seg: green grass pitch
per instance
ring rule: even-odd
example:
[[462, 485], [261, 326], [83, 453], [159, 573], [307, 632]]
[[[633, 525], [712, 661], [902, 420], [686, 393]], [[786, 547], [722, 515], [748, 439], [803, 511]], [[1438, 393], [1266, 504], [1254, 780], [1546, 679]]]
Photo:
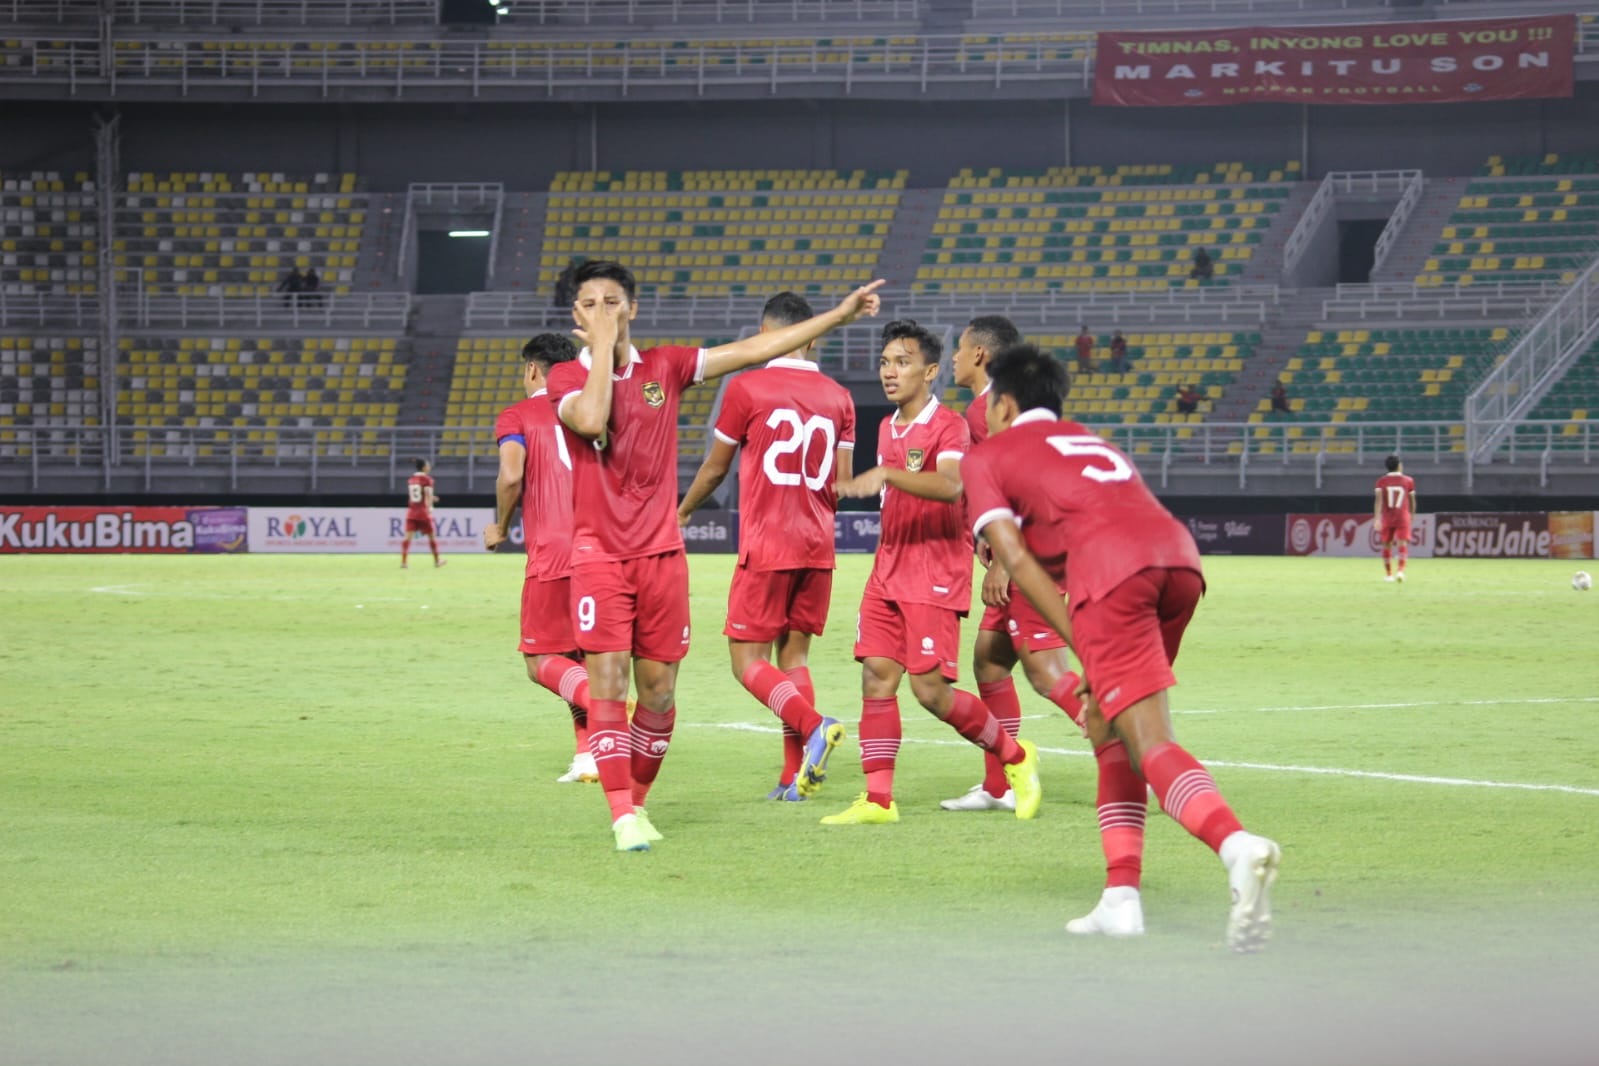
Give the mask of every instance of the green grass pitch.
[[[516, 648], [517, 560], [456, 556], [444, 570], [376, 557], [0, 557], [0, 1063], [609, 1062], [1098, 1062], [1591, 1063], [1587, 1004], [1599, 973], [1599, 595], [1569, 589], [1569, 562], [1414, 561], [1408, 585], [1383, 584], [1378, 563], [1350, 560], [1210, 558], [1208, 596], [1188, 633], [1173, 697], [1178, 738], [1208, 765], [1245, 825], [1283, 844], [1275, 939], [1262, 956], [1234, 957], [1221, 945], [1228, 891], [1218, 860], [1158, 812], [1150, 817], [1143, 892], [1148, 936], [1132, 942], [1069, 938], [1061, 924], [1091, 906], [1101, 886], [1092, 761], [1071, 723], [1025, 690], [1023, 733], [1043, 748], [1044, 809], [1036, 822], [936, 808], [979, 779], [980, 755], [903, 695], [898, 826], [822, 828], [863, 786], [852, 738], [816, 802], [766, 803], [780, 761], [776, 721], [731, 679], [720, 629], [731, 558], [691, 556], [696, 637], [680, 677], [678, 733], [649, 806], [667, 839], [649, 854], [615, 854], [598, 788], [554, 784], [571, 752], [565, 707], [526, 680]], [[842, 559], [830, 632], [812, 650], [820, 703], [855, 730], [860, 672], [850, 658], [854, 608], [870, 559]]]

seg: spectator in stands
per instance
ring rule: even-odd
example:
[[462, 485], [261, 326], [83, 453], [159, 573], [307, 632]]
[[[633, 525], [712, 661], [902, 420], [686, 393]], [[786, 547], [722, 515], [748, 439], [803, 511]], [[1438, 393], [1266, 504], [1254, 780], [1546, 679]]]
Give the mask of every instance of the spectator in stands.
[[1093, 372], [1092, 355], [1094, 337], [1090, 334], [1087, 325], [1083, 324], [1077, 337], [1075, 343], [1076, 356], [1078, 372], [1082, 374], [1088, 374]]
[[296, 306], [305, 287], [305, 276], [297, 265], [280, 282], [275, 291], [284, 294], [284, 306]]
[[1271, 412], [1290, 413], [1291, 409], [1285, 383], [1281, 378], [1274, 385], [1270, 392]]
[[1117, 329], [1113, 335], [1109, 346], [1111, 355], [1110, 362], [1110, 371], [1117, 374], [1125, 373], [1127, 368], [1127, 342], [1121, 331]]
[[1199, 403], [1207, 399], [1192, 383], [1180, 387], [1176, 396], [1176, 406], [1178, 413], [1187, 414], [1197, 413]]
[[320, 290], [320, 276], [313, 265], [307, 269], [302, 282], [303, 302], [313, 306], [320, 305], [324, 297]]
[[1190, 278], [1202, 281], [1207, 281], [1212, 279], [1214, 272], [1213, 262], [1207, 250], [1202, 246], [1196, 249], [1193, 258], [1193, 263], [1190, 273]]

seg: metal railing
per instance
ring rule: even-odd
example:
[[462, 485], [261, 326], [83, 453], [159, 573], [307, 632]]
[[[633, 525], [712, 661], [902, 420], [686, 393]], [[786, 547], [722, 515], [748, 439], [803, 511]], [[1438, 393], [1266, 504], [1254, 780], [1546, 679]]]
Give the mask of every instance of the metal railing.
[[1429, 295], [1423, 290], [1413, 296], [1396, 297], [1346, 295], [1323, 300], [1322, 315], [1328, 321], [1355, 319], [1365, 321], [1407, 321], [1428, 317], [1443, 319], [1462, 317], [1510, 316], [1519, 321], [1533, 316], [1549, 303], [1550, 296], [1538, 292], [1470, 295]]
[[[488, 427], [446, 426], [279, 428], [264, 436], [259, 427], [178, 427], [124, 424], [111, 432], [83, 424], [10, 426], [12, 437], [0, 441], [0, 468], [6, 477], [39, 490], [60, 470], [99, 471], [108, 445], [124, 457], [115, 474], [141, 476], [146, 490], [155, 486], [156, 479], [185, 471], [211, 471], [236, 490], [242, 476], [282, 476], [317, 487], [321, 477], [342, 470], [394, 474], [409, 455], [433, 455], [464, 475], [469, 491], [492, 484], [498, 468], [497, 450]], [[1251, 478], [1289, 473], [1311, 477], [1318, 488], [1328, 477], [1370, 470], [1384, 455], [1400, 454], [1410, 463], [1468, 469], [1460, 422], [1109, 424], [1096, 426], [1090, 417], [1087, 423], [1129, 454], [1157, 488], [1169, 488], [1174, 479], [1203, 470], [1220, 472], [1246, 486]], [[1599, 466], [1599, 420], [1521, 422], [1508, 437], [1504, 466], [1547, 486], [1551, 472], [1590, 476]]]
[[529, 22], [552, 26], [606, 24], [669, 24], [780, 23], [868, 21], [911, 21], [921, 17], [920, 0], [520, 0], [510, 5], [501, 22], [512, 25]]
[[[1189, 323], [1261, 322], [1282, 296], [1278, 286], [1223, 286], [1192, 289], [1181, 287], [1153, 291], [1095, 290], [1022, 293], [1004, 290], [919, 293], [904, 289], [881, 289], [884, 316], [963, 322], [980, 313], [1004, 314], [1028, 324], [1058, 318], [1077, 322], [1085, 314], [1099, 321], [1131, 321]], [[660, 325], [734, 328], [755, 322], [767, 297], [725, 294], [659, 297], [641, 288], [635, 329]], [[469, 331], [517, 331], [544, 326], [568, 327], [571, 309], [552, 305], [545, 293], [475, 292], [468, 297], [465, 322]], [[817, 296], [811, 300], [822, 310], [828, 297]], [[838, 285], [833, 296], [842, 299], [846, 286]]]
[[1599, 336], [1599, 259], [1595, 260], [1520, 339], [1507, 355], [1467, 396], [1464, 413], [1469, 453], [1474, 463], [1492, 462], [1499, 447], [1517, 421], [1562, 373], [1573, 359]]
[[438, 25], [438, 0], [114, 0], [112, 14], [114, 23], [138, 25], [168, 23], [189, 26], [303, 26], [307, 27], [395, 25], [408, 24]]
[[405, 330], [412, 300], [408, 293], [374, 293], [340, 294], [311, 293], [234, 297], [144, 294], [124, 296], [122, 322], [131, 327], [192, 329], [211, 328], [248, 328], [310, 330], [336, 330], [371, 332], [396, 332]]
[[1283, 247], [1281, 273], [1285, 277], [1290, 277], [1308, 251], [1313, 238], [1333, 210], [1335, 199], [1333, 176], [1329, 174], [1323, 178], [1285, 242]]
[[1205, 16], [1312, 13], [1319, 15], [1332, 15], [1342, 11], [1358, 11], [1367, 18], [1372, 10], [1391, 6], [1391, 0], [971, 0], [971, 19], [1020, 18], [1097, 19], [1108, 17], [1133, 17], [1170, 16], [1199, 18]]
[[1374, 275], [1379, 271], [1415, 209], [1421, 201], [1425, 186], [1423, 175], [1419, 169], [1398, 172], [1406, 176], [1398, 202], [1375, 243], [1373, 261], [1369, 274]]

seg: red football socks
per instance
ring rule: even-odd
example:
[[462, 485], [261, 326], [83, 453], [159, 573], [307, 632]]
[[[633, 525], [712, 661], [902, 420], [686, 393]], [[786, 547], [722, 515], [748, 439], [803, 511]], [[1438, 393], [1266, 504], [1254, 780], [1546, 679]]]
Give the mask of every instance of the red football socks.
[[1125, 745], [1119, 740], [1113, 740], [1094, 752], [1099, 771], [1096, 803], [1102, 847], [1106, 862], [1106, 887], [1139, 887], [1147, 808], [1146, 783], [1132, 767]]
[[996, 756], [1003, 763], [1009, 765], [1020, 762], [1025, 755], [1016, 740], [1002, 729], [994, 715], [978, 697], [963, 690], [955, 689], [953, 706], [945, 721], [961, 735], [973, 743]]
[[[1019, 733], [1021, 710], [1018, 695], [1012, 678], [1008, 676], [999, 681], [979, 683], [978, 689], [981, 702], [986, 705], [1005, 732], [1014, 739]], [[1004, 772], [1004, 763], [991, 753], [985, 752], [983, 788], [990, 796], [1001, 797], [1011, 788]]]
[[765, 660], [755, 660], [744, 672], [740, 680], [742, 685], [758, 700], [772, 710], [786, 726], [796, 731], [803, 739], [821, 725], [821, 717], [802, 694], [797, 684], [787, 675]]
[[784, 671], [786, 675], [795, 685], [803, 699], [812, 707], [816, 707], [817, 703], [815, 690], [808, 667], [802, 666]]
[[[797, 730], [784, 726], [783, 768], [779, 783], [786, 786], [794, 782], [803, 761], [805, 735], [801, 735]], [[816, 694], [808, 667], [801, 666], [783, 672], [792, 681], [807, 705], [814, 709], [816, 705]]]
[[1384, 563], [1385, 573], [1392, 574], [1392, 552], [1390, 547], [1385, 543], [1382, 548], [1382, 558]]
[[1188, 831], [1216, 851], [1228, 835], [1243, 828], [1219, 792], [1210, 774], [1190, 753], [1173, 741], [1157, 746], [1144, 754], [1142, 761], [1143, 775], [1156, 794], [1164, 810]]
[[867, 792], [869, 800], [885, 808], [892, 802], [892, 787], [895, 764], [902, 737], [902, 723], [897, 698], [864, 698], [859, 730], [862, 768], [867, 780]]
[[633, 801], [635, 806], [644, 806], [649, 790], [655, 779], [669, 747], [675, 721], [675, 706], [659, 713], [636, 705], [630, 729], [632, 742], [631, 767], [633, 782]]
[[632, 744], [627, 717], [625, 700], [595, 700], [591, 702], [589, 713], [589, 738], [601, 784], [614, 820], [633, 811], [635, 805], [631, 764]]
[[1082, 726], [1082, 702], [1074, 692], [1081, 682], [1081, 677], [1074, 672], [1068, 671], [1050, 688], [1047, 698], [1066, 713], [1071, 720], [1080, 727]]

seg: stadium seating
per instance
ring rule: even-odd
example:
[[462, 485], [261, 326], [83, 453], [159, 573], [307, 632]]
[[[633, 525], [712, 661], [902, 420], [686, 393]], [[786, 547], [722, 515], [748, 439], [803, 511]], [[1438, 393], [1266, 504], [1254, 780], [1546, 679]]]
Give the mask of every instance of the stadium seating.
[[[446, 404], [446, 426], [439, 451], [440, 457], [486, 456], [494, 454], [493, 425], [499, 412], [522, 397], [523, 362], [518, 358], [526, 338], [508, 336], [486, 337], [461, 337], [456, 348], [454, 368]], [[704, 454], [703, 433], [710, 421], [719, 381], [690, 387], [683, 395], [679, 411], [679, 458], [698, 458]], [[728, 342], [726, 338], [659, 336], [636, 336], [633, 343], [641, 349], [663, 345], [711, 347]]]
[[[1095, 336], [1094, 373], [1081, 374], [1075, 364], [1075, 334], [1029, 335], [1029, 340], [1052, 352], [1068, 364], [1071, 376], [1071, 389], [1065, 410], [1075, 420], [1101, 426], [1113, 424], [1185, 424], [1203, 421], [1206, 413], [1226, 392], [1260, 343], [1260, 334], [1210, 330], [1170, 332], [1127, 330], [1128, 353], [1126, 373], [1108, 373], [1110, 333]], [[1193, 383], [1207, 399], [1194, 414], [1177, 413], [1174, 399], [1179, 386]], [[971, 397], [966, 389], [946, 387], [942, 401], [961, 411]]]
[[607, 172], [562, 173], [556, 176], [549, 201], [539, 275], [540, 290], [551, 291], [560, 272], [574, 259], [593, 257], [596, 248], [634, 267], [639, 284], [656, 296], [715, 293], [764, 294], [781, 287], [808, 293], [835, 293], [872, 276], [906, 179], [906, 171], [775, 171]]
[[1569, 438], [1574, 445], [1581, 439], [1583, 421], [1599, 417], [1599, 344], [1595, 344], [1577, 360], [1564, 376], [1535, 406], [1529, 418], [1533, 420], [1567, 420], [1567, 425], [1558, 430], [1556, 442]]
[[92, 185], [87, 174], [63, 175], [52, 171], [17, 174], [0, 174], [0, 291], [11, 293], [79, 293], [92, 291], [96, 288], [94, 206]]
[[[1209, 169], [1150, 166], [1054, 168], [1044, 171], [964, 170], [949, 184], [913, 286], [918, 292], [995, 288], [1027, 292], [1088, 287], [1145, 290], [1227, 283], [1237, 278], [1289, 193], [1299, 167], [1294, 163], [1275, 165], [1220, 164]], [[1188, 277], [1196, 249], [1206, 248], [1213, 260], [1214, 278], [1206, 283]]]
[[[97, 344], [94, 339], [75, 336], [0, 336], [0, 459], [26, 458], [33, 454], [33, 445], [22, 440], [18, 430], [26, 426], [37, 432], [57, 427], [97, 426], [99, 422]], [[64, 438], [48, 451], [63, 459], [73, 457], [72, 445]]]
[[[396, 342], [393, 338], [235, 337], [125, 337], [119, 359], [118, 402], [120, 416], [131, 425], [151, 428], [134, 432], [135, 449], [158, 457], [199, 438], [198, 456], [227, 455], [223, 442], [237, 438], [240, 429], [253, 452], [269, 457], [277, 454], [279, 432], [298, 429], [355, 430], [395, 426], [407, 370], [395, 357]], [[387, 447], [374, 435], [331, 440], [319, 447], [319, 454], [377, 456], [387, 454]], [[210, 443], [204, 443], [207, 430], [213, 430]]]
[[1599, 252], [1599, 158], [1550, 155], [1525, 159], [1490, 157], [1481, 174], [1468, 185], [1415, 282], [1423, 287], [1493, 283], [1570, 282]]
[[207, 296], [254, 296], [272, 292], [291, 267], [317, 268], [323, 293], [349, 293], [366, 214], [352, 174], [299, 178], [276, 174], [191, 173], [162, 175], [136, 173], [129, 175], [127, 193], [117, 219], [114, 248], [118, 284], [146, 292]]
[[[1271, 413], [1269, 399], [1262, 399], [1249, 419], [1255, 423], [1302, 422], [1356, 423], [1370, 421], [1459, 421], [1467, 392], [1515, 342], [1516, 332], [1504, 326], [1313, 330], [1281, 374], [1290, 391], [1291, 414]], [[1334, 439], [1328, 450], [1354, 450], [1351, 434], [1315, 429], [1300, 433], [1292, 426], [1287, 433], [1295, 451], [1320, 451], [1324, 437]], [[1463, 430], [1459, 425], [1450, 428], [1454, 451], [1464, 449]], [[1281, 436], [1267, 424], [1254, 431], [1261, 440]]]

